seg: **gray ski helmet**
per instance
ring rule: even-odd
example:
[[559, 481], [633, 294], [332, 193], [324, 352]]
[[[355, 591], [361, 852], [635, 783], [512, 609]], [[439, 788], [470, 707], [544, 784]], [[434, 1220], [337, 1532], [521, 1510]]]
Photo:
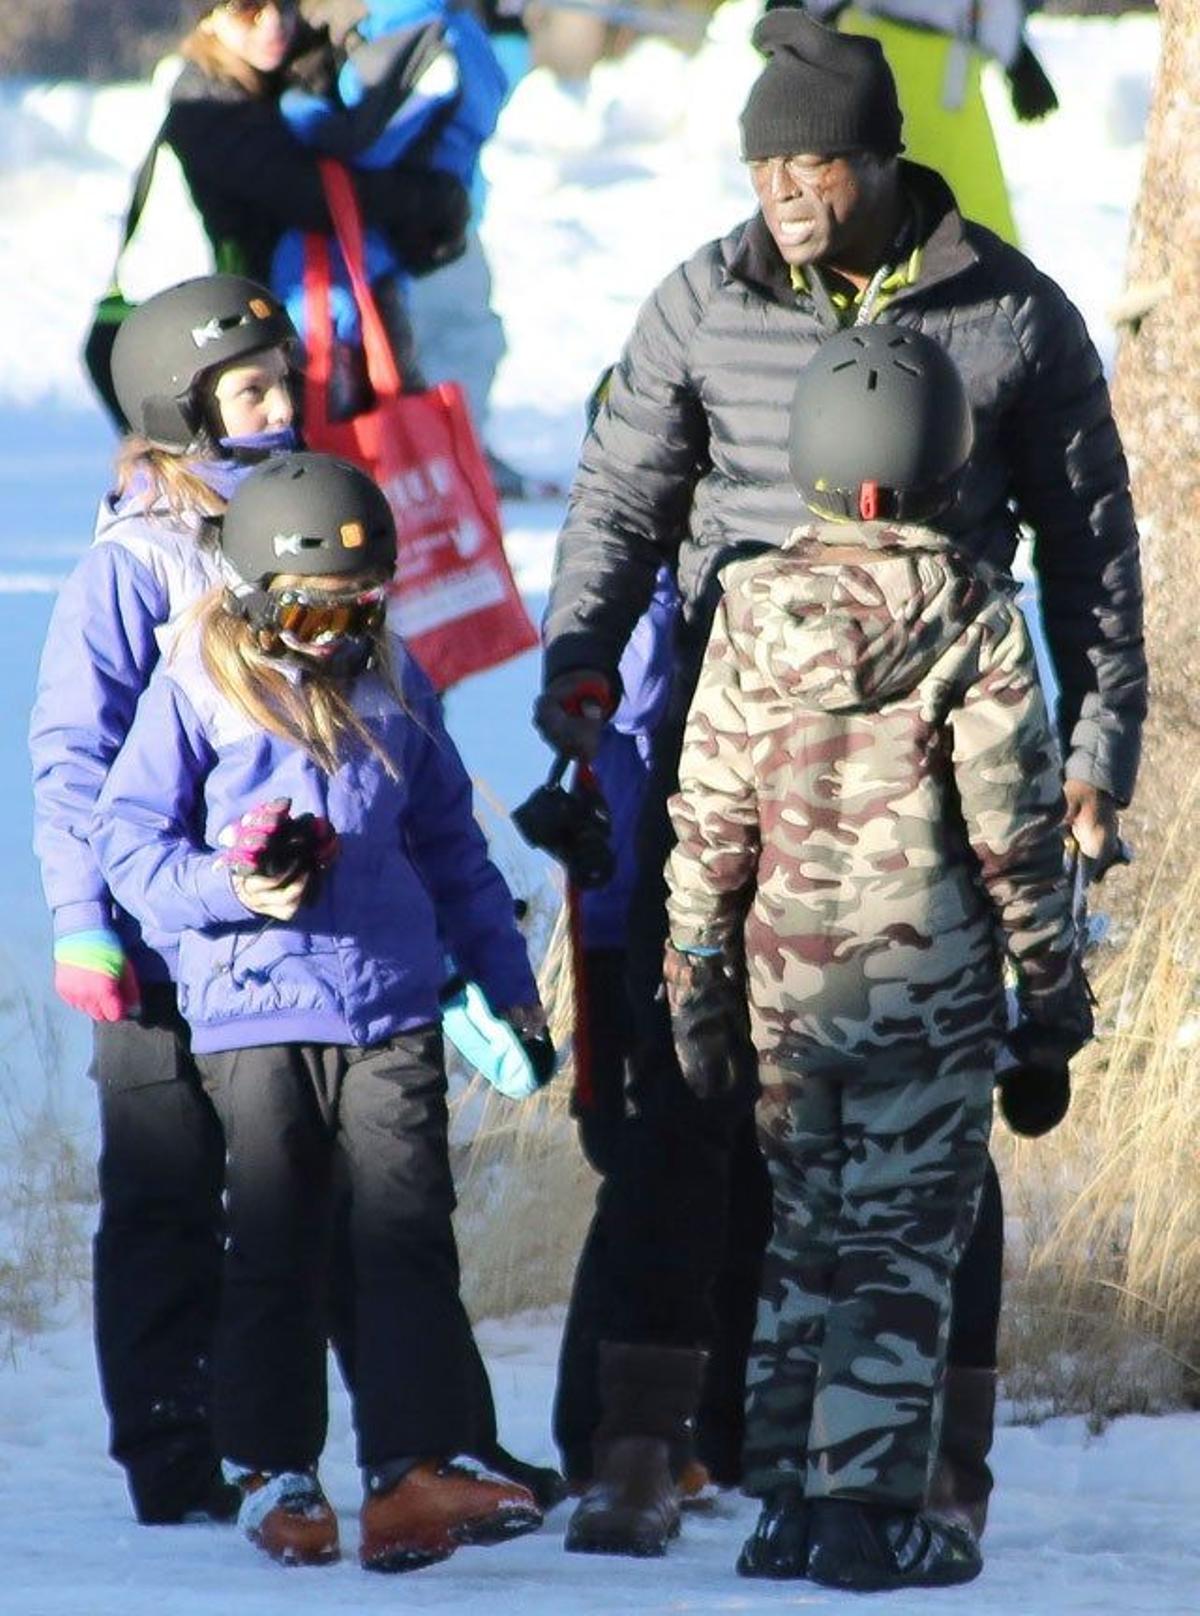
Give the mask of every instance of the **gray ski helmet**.
[[295, 340], [296, 334], [287, 312], [271, 292], [246, 277], [216, 274], [186, 281], [154, 295], [128, 313], [118, 331], [112, 351], [112, 378], [117, 400], [133, 430], [160, 448], [182, 453], [207, 431], [203, 385], [209, 373], [230, 363]]
[[972, 451], [974, 432], [970, 404], [959, 371], [943, 347], [929, 337], [891, 324], [852, 327], [828, 338], [801, 372], [793, 397], [789, 449], [791, 475], [804, 501], [817, 513], [860, 519], [928, 520], [953, 501], [959, 473]]
[[221, 524], [220, 545], [232, 593], [244, 614], [253, 618], [261, 606], [266, 588], [275, 575], [346, 575], [368, 571], [391, 576], [396, 559], [396, 526], [387, 499], [371, 477], [351, 463], [328, 455], [302, 452], [273, 457], [243, 477], [229, 502]]

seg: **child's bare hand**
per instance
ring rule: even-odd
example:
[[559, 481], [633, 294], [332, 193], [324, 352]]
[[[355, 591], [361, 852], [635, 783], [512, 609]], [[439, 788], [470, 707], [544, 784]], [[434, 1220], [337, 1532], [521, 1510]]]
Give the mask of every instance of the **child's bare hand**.
[[231, 880], [235, 894], [247, 909], [270, 919], [288, 921], [294, 918], [303, 901], [312, 872], [304, 868], [298, 872], [293, 870], [278, 876], [232, 874]]

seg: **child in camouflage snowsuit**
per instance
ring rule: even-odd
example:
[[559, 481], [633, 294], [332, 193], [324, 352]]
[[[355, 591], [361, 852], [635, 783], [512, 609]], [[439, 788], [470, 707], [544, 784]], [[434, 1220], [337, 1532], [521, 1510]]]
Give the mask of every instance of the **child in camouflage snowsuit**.
[[776, 1206], [748, 1378], [746, 1488], [764, 1499], [762, 1516], [738, 1563], [741, 1573], [864, 1588], [967, 1581], [982, 1564], [972, 1535], [923, 1512], [937, 1432], [953, 1272], [972, 1228], [984, 1169], [998, 1053], [1007, 1027], [1002, 957], [1015, 966], [1024, 1081], [1038, 1100], [1091, 1030], [1063, 866], [1061, 768], [1014, 584], [957, 550], [935, 529], [972, 442], [970, 409], [951, 361], [934, 342], [891, 325], [846, 331], [830, 339], [800, 378], [793, 417], [791, 467], [806, 504], [833, 519], [799, 526], [779, 551], [730, 565], [688, 722], [672, 816], [678, 841], [668, 863], [670, 938], [666, 975], [684, 1074], [698, 1084], [730, 1080], [711, 1050], [712, 1026], [736, 1027], [741, 950], [759, 1072], [758, 1126]]

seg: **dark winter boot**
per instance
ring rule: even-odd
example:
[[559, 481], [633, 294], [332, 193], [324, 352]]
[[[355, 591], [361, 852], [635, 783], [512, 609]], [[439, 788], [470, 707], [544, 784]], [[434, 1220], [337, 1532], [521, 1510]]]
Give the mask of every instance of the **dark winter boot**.
[[744, 1545], [737, 1561], [736, 1570], [740, 1576], [781, 1580], [805, 1578], [808, 1573], [810, 1512], [808, 1502], [797, 1486], [780, 1489], [765, 1497], [754, 1532]]
[[565, 1546], [569, 1551], [619, 1554], [640, 1557], [661, 1556], [680, 1525], [680, 1497], [670, 1458], [693, 1425], [707, 1355], [700, 1349], [601, 1344], [599, 1377], [602, 1416], [594, 1441], [594, 1477], [568, 1523]]
[[997, 1379], [995, 1369], [949, 1367], [947, 1371], [940, 1445], [927, 1504], [928, 1512], [943, 1521], [969, 1527], [978, 1542], [985, 1529], [993, 1477], [987, 1459], [993, 1442]]
[[948, 1586], [973, 1580], [983, 1568], [977, 1543], [968, 1528], [939, 1521], [922, 1511], [841, 1499], [824, 1498], [811, 1500], [808, 1577], [823, 1586], [859, 1591]]

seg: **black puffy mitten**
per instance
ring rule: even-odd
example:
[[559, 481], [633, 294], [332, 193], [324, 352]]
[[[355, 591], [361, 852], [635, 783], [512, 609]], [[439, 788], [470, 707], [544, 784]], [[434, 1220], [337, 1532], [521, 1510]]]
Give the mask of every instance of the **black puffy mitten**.
[[1058, 109], [1059, 103], [1054, 88], [1035, 54], [1027, 43], [1023, 41], [1014, 60], [1006, 72], [1011, 103], [1016, 117], [1021, 121], [1038, 121]]
[[998, 1095], [1001, 1114], [1012, 1131], [1022, 1137], [1036, 1138], [1048, 1133], [1065, 1118], [1070, 1104], [1070, 1088], [1069, 1071], [1066, 1063], [1041, 1066], [1028, 1063], [1009, 1068], [998, 1078]]

